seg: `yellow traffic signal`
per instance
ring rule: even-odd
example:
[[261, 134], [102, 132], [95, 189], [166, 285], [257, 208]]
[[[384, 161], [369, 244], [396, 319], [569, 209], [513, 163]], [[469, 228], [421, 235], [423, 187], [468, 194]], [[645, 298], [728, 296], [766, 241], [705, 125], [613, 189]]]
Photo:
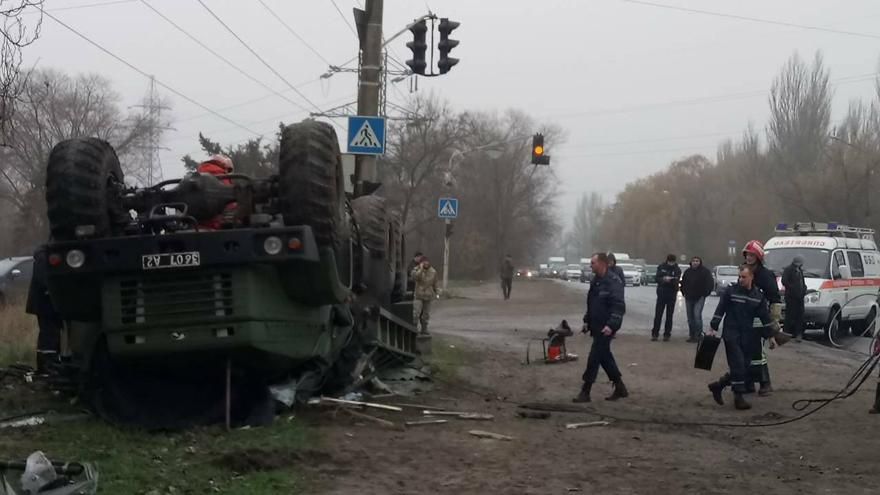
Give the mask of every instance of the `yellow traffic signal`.
[[544, 137], [542, 133], [538, 133], [533, 136], [531, 159], [531, 163], [537, 165], [549, 165], [549, 161], [550, 157], [544, 154], [545, 153], [544, 142]]
[[537, 145], [536, 147], [535, 145], [533, 152], [536, 156], [540, 156], [543, 155], [544, 151], [544, 150], [543, 146]]

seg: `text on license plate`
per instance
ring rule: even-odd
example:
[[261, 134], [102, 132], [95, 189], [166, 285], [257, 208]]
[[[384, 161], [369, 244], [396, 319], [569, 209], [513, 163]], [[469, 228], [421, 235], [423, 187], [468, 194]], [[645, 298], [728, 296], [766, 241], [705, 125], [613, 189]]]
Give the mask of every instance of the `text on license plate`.
[[200, 266], [200, 252], [184, 252], [182, 253], [169, 253], [146, 255], [142, 255], [142, 267], [144, 270], [169, 268], [186, 267]]

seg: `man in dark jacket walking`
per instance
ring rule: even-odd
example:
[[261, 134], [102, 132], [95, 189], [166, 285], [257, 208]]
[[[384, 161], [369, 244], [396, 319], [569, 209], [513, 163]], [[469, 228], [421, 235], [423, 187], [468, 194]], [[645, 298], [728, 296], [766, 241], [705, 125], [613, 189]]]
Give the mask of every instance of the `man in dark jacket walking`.
[[603, 253], [597, 253], [590, 259], [594, 277], [590, 285], [587, 298], [587, 309], [584, 319], [584, 332], [588, 332], [594, 337], [583, 378], [583, 384], [580, 392], [573, 402], [591, 402], [591, 389], [597, 378], [600, 366], [605, 371], [614, 386], [613, 393], [605, 399], [613, 401], [628, 396], [628, 392], [622, 380], [622, 376], [611, 351], [611, 341], [621, 326], [625, 308], [623, 282], [616, 274], [609, 269], [608, 256]]
[[702, 314], [706, 297], [711, 294], [714, 287], [714, 282], [711, 272], [703, 264], [701, 258], [696, 256], [691, 259], [690, 267], [682, 274], [681, 291], [685, 299], [687, 317], [689, 329], [689, 337], [687, 341], [691, 343], [698, 342], [703, 330]]
[[[710, 334], [714, 336], [723, 318], [724, 324], [722, 336], [730, 372], [719, 380], [708, 385], [715, 401], [720, 405], [724, 404], [722, 393], [725, 387], [729, 385], [733, 388], [736, 409], [741, 410], [751, 409], [751, 405], [744, 399], [748, 377], [748, 363], [755, 350], [756, 345], [760, 347], [762, 337], [769, 338], [778, 331], [778, 323], [771, 320], [767, 305], [762, 293], [753, 283], [754, 278], [753, 267], [744, 264], [740, 269], [738, 282], [723, 293], [710, 324], [712, 330]], [[755, 327], [755, 318], [760, 320], [762, 328]]]
[[507, 254], [502, 262], [500, 273], [501, 283], [504, 301], [510, 299], [513, 278], [515, 269], [513, 263], [511, 255]]
[[804, 299], [807, 289], [802, 268], [804, 260], [800, 255], [794, 257], [792, 263], [783, 271], [782, 278], [782, 283], [785, 289], [785, 319], [784, 326], [786, 333], [790, 334], [799, 340], [803, 332], [804, 306]]
[[652, 331], [652, 341], [657, 341], [659, 336], [659, 331], [662, 317], [665, 309], [666, 314], [666, 318], [664, 330], [664, 341], [669, 341], [671, 334], [675, 304], [679, 286], [679, 281], [681, 277], [681, 271], [676, 262], [676, 255], [670, 254], [666, 257], [666, 262], [658, 266], [656, 271], [657, 293], [657, 299], [655, 307], [655, 314]]

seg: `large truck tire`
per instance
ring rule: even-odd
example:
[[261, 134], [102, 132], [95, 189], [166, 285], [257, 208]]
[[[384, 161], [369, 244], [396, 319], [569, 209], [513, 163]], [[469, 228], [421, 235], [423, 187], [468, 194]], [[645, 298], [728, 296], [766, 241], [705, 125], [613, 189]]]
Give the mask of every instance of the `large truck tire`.
[[94, 225], [96, 237], [111, 236], [128, 222], [128, 215], [124, 210], [119, 192], [124, 178], [118, 157], [110, 144], [98, 138], [75, 138], [60, 142], [51, 151], [47, 168], [46, 183], [47, 210], [52, 238], [58, 241], [75, 239], [76, 226]]
[[360, 232], [362, 242], [372, 253], [384, 255], [388, 248], [387, 244], [389, 236], [389, 224], [385, 198], [373, 195], [367, 195], [356, 198], [351, 201], [352, 210]]
[[280, 143], [279, 163], [281, 211], [287, 225], [310, 225], [319, 247], [338, 247], [342, 240], [341, 230], [344, 226], [344, 187], [340, 152], [336, 132], [330, 124], [309, 120], [290, 125], [283, 130]]

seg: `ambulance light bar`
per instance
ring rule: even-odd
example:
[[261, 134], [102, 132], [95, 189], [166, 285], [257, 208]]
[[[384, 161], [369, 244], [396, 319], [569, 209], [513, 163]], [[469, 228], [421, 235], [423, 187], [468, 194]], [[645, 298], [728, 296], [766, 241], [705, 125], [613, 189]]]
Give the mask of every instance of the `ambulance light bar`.
[[806, 235], [811, 234], [853, 234], [863, 238], [863, 236], [873, 236], [875, 233], [874, 229], [852, 227], [836, 223], [814, 222], [798, 222], [791, 225], [784, 223], [776, 224], [775, 233], [785, 233]]

